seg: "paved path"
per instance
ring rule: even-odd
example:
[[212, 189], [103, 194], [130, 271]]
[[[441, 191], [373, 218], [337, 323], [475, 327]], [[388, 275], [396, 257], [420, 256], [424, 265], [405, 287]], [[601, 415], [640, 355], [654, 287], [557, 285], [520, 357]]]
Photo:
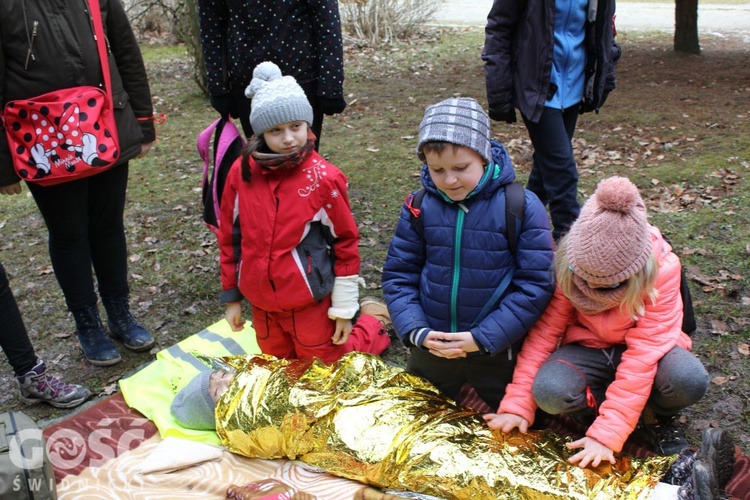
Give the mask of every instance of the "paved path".
[[[619, 2], [616, 9], [616, 19], [617, 29], [623, 31], [645, 31], [643, 30], [674, 32], [674, 3], [662, 4]], [[741, 33], [750, 43], [750, 3], [742, 5], [701, 5], [699, 0], [698, 26], [701, 33]], [[486, 22], [486, 17], [492, 4], [492, 0], [445, 0], [444, 5], [435, 20], [438, 24], [483, 26]]]

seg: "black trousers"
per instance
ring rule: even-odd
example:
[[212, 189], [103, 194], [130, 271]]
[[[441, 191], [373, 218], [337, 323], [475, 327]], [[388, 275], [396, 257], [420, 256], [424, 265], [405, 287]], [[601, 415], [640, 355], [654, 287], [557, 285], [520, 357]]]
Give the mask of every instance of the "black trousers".
[[449, 359], [436, 356], [427, 351], [412, 347], [407, 363], [407, 370], [428, 380], [447, 396], [456, 400], [460, 393], [462, 386], [466, 383], [472, 386], [481, 399], [491, 407], [496, 412], [500, 402], [504, 396], [506, 387], [511, 381], [517, 359], [515, 350], [508, 350], [500, 353], [495, 356], [480, 356]]
[[556, 241], [567, 232], [580, 213], [580, 206], [577, 197], [578, 171], [573, 152], [572, 141], [579, 113], [579, 106], [576, 105], [563, 110], [545, 107], [539, 122], [535, 123], [523, 118], [534, 149], [533, 158], [534, 162], [526, 187], [536, 194], [545, 206], [549, 205], [550, 216], [553, 228], [553, 237]]
[[23, 375], [32, 369], [36, 363], [36, 355], [30, 341], [19, 309], [9, 283], [5, 269], [0, 262], [0, 346], [6, 355], [10, 364], [18, 376]]
[[95, 272], [99, 292], [102, 298], [127, 296], [129, 292], [127, 277], [127, 252], [123, 218], [129, 168], [127, 162], [102, 173], [86, 178], [51, 186], [41, 186], [28, 183], [29, 188], [44, 219], [48, 230], [50, 259], [57, 279], [61, 287], [69, 310], [74, 311], [97, 303], [94, 281]]

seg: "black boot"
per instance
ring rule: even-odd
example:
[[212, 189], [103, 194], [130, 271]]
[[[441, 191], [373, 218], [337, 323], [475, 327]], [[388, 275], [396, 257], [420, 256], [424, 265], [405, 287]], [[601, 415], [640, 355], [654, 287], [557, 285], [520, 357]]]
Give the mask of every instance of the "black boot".
[[118, 363], [121, 359], [119, 352], [114, 344], [106, 333], [100, 318], [97, 306], [95, 304], [78, 310], [72, 311], [73, 316], [75, 320], [77, 329], [77, 336], [82, 349], [85, 356], [90, 363], [96, 366], [109, 366]]
[[667, 455], [678, 454], [689, 447], [687, 440], [675, 417], [657, 417], [653, 423], [643, 424], [643, 430], [650, 444], [651, 451], [661, 455]]
[[102, 298], [108, 317], [108, 326], [112, 336], [123, 341], [126, 348], [136, 352], [146, 351], [152, 347], [155, 341], [149, 332], [141, 325], [136, 320], [130, 312], [128, 298], [127, 296], [118, 298]]
[[[728, 432], [719, 428], [711, 428], [703, 431], [702, 442], [698, 450], [689, 454], [681, 453], [679, 459], [671, 466], [670, 473], [677, 468], [679, 462], [683, 461], [682, 466], [678, 467], [683, 471], [678, 475], [672, 474], [672, 480], [668, 481], [662, 478], [662, 482], [669, 482], [681, 485], [677, 493], [680, 500], [719, 500], [725, 497], [722, 492], [734, 473], [735, 451], [734, 443]], [[685, 477], [682, 481], [677, 482], [681, 477]], [[685, 461], [685, 457], [692, 462]]]

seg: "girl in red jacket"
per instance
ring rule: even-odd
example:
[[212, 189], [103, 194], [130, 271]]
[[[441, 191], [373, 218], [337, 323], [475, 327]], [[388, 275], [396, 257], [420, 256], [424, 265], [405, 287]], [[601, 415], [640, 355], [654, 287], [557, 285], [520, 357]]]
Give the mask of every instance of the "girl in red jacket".
[[241, 299], [246, 298], [252, 306], [253, 324], [261, 351], [282, 358], [320, 358], [327, 362], [335, 361], [347, 352], [357, 350], [379, 354], [391, 343], [384, 327], [390, 322], [384, 303], [363, 299], [361, 315], [358, 294], [360, 259], [358, 248], [359, 236], [347, 195], [347, 179], [339, 169], [322, 158], [315, 150], [315, 136], [310, 130], [313, 111], [302, 89], [291, 76], [283, 76], [275, 64], [266, 61], [256, 67], [246, 93], [252, 100], [250, 119], [255, 134], [230, 170], [224, 187], [219, 238], [222, 287], [221, 301], [226, 304], [225, 316], [235, 332], [243, 329]]
[[557, 289], [550, 305], [525, 340], [513, 378], [497, 413], [484, 416], [490, 427], [507, 432], [516, 427], [524, 433], [533, 422], [537, 407], [550, 414], [574, 414], [589, 425], [585, 437], [568, 444], [570, 448], [580, 450], [568, 460], [583, 467], [607, 461], [614, 463], [613, 453], [621, 451], [624, 443], [640, 422], [655, 451], [664, 454], [678, 453], [689, 446], [673, 418], [680, 410], [699, 401], [707, 390], [708, 374], [700, 361], [690, 352], [691, 340], [682, 330], [681, 269], [679, 260], [658, 230], [647, 222], [646, 209], [635, 185], [625, 178], [613, 177], [602, 181], [557, 249], [555, 259]]

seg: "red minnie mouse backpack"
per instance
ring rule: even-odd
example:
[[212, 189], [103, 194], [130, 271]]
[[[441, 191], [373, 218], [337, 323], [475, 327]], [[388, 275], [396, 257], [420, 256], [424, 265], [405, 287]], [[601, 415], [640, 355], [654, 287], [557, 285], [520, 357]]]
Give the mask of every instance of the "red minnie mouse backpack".
[[[245, 143], [237, 128], [231, 120], [219, 118], [199, 134], [197, 141], [197, 149], [204, 163], [202, 186], [203, 221], [213, 233], [218, 234], [220, 217], [220, 206], [223, 190], [227, 175], [232, 164], [238, 158]], [[213, 147], [211, 147], [211, 140], [213, 136]]]

